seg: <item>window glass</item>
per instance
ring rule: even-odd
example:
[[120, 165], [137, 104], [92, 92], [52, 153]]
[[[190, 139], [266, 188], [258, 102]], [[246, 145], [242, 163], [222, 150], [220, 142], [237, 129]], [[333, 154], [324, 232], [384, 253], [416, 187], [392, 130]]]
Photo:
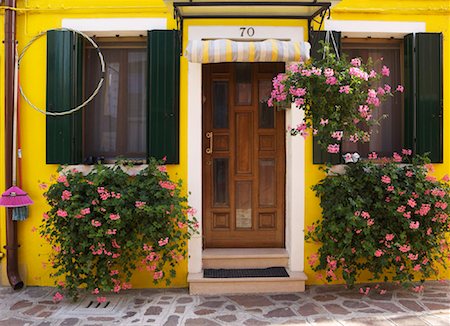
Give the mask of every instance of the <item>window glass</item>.
[[[392, 97], [388, 98], [374, 111], [375, 119], [380, 119], [380, 125], [371, 127], [371, 139], [369, 143], [358, 143], [344, 142], [342, 148], [342, 153], [353, 152], [357, 152], [363, 157], [367, 157], [369, 152], [376, 152], [381, 156], [391, 156], [393, 152], [400, 153], [402, 148], [404, 124], [403, 121], [403, 103], [401, 93], [397, 93]], [[343, 39], [342, 46], [342, 52], [350, 58], [361, 57], [363, 62], [367, 62], [368, 58], [372, 58], [376, 70], [381, 72], [381, 66], [386, 65], [390, 70], [390, 74], [388, 77], [384, 76], [373, 88], [383, 87], [387, 83], [395, 90], [396, 86], [402, 83], [402, 40], [397, 40], [369, 39], [365, 40]], [[383, 119], [384, 115], [388, 117]]]
[[[103, 157], [107, 160], [113, 160], [118, 157], [123, 157], [131, 159], [145, 159], [147, 155], [147, 117], [146, 94], [146, 77], [147, 57], [145, 43], [131, 42], [99, 42], [106, 65], [105, 79], [102, 89], [87, 108], [84, 115], [84, 157]], [[100, 65], [95, 49], [87, 47], [85, 57], [85, 94], [91, 94], [100, 76]]]

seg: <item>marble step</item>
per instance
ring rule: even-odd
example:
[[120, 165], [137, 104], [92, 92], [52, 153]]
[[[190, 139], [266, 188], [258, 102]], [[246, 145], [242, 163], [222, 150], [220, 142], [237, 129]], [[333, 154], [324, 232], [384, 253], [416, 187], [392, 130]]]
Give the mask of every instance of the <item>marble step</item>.
[[289, 256], [286, 249], [278, 248], [221, 248], [216, 249], [207, 249], [203, 250], [203, 269], [210, 268], [216, 269], [223, 268], [257, 268], [280, 267], [288, 267], [288, 260]]

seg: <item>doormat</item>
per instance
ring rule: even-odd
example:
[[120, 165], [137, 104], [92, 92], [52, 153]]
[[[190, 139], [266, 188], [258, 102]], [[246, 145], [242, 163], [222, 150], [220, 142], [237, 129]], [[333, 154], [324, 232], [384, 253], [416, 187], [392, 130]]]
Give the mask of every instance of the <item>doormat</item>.
[[265, 277], [289, 277], [289, 275], [284, 267], [270, 267], [272, 268], [254, 269], [204, 269], [204, 278], [242, 278]]

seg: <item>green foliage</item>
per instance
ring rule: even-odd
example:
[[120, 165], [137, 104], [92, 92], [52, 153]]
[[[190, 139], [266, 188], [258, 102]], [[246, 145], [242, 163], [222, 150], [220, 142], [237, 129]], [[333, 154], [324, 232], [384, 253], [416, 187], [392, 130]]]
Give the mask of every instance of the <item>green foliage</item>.
[[[306, 240], [322, 243], [318, 253], [309, 256], [309, 262], [314, 271], [325, 271], [325, 277], [328, 282], [342, 278], [349, 286], [353, 286], [362, 271], [370, 272], [373, 280], [379, 280], [399, 282], [409, 287], [417, 276], [422, 282], [427, 278], [438, 277], [438, 266], [442, 265], [445, 269], [449, 253], [448, 248], [449, 242], [445, 235], [450, 231], [449, 214], [450, 188], [447, 183], [437, 180], [428, 174], [433, 166], [426, 164], [428, 160], [422, 157], [410, 159], [403, 157], [410, 163], [401, 165], [386, 159], [379, 161], [368, 160], [346, 166], [345, 174], [330, 174], [313, 187], [320, 199], [324, 217], [308, 228]], [[417, 291], [424, 287], [415, 287]]]
[[[118, 163], [112, 167], [97, 164], [87, 176], [75, 170], [66, 171], [59, 169], [60, 174], [56, 183], [52, 184], [44, 195], [51, 208], [45, 215], [39, 233], [50, 243], [53, 249], [50, 259], [54, 270], [52, 276], [58, 279], [66, 279], [57, 283], [66, 293], [75, 300], [78, 296], [80, 287], [99, 295], [100, 303], [105, 293], [114, 292], [130, 288], [129, 281], [135, 269], [146, 270], [152, 273], [151, 278], [155, 284], [164, 280], [168, 285], [176, 275], [175, 267], [178, 261], [186, 257], [187, 241], [197, 225], [191, 208], [187, 206], [187, 198], [181, 195], [181, 181], [174, 183], [170, 181], [165, 166], [152, 158], [147, 167], [134, 176], [129, 176]], [[57, 300], [63, 298], [58, 292]]]

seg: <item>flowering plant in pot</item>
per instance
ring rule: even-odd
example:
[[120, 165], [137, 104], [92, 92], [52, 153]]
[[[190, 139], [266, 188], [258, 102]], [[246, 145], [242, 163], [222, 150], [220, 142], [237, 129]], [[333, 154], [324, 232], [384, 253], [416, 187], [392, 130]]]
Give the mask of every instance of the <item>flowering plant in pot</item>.
[[[52, 276], [56, 278], [59, 288], [75, 299], [79, 296], [79, 289], [82, 288], [95, 294], [99, 302], [104, 301], [107, 293], [116, 293], [131, 287], [130, 280], [135, 269], [149, 271], [149, 282], [159, 283], [164, 280], [168, 286], [176, 275], [175, 265], [186, 256], [187, 241], [197, 227], [193, 209], [187, 205], [187, 199], [181, 193], [181, 181], [175, 182], [171, 181], [162, 162], [151, 159], [147, 167], [134, 176], [127, 175], [119, 164], [113, 166], [97, 165], [86, 175], [74, 170], [59, 169], [60, 175], [44, 194], [50, 208], [44, 215], [40, 231], [41, 236], [49, 242], [53, 250], [49, 257], [53, 271]], [[63, 295], [58, 292], [54, 300], [62, 299]]]
[[[450, 198], [449, 176], [439, 180], [429, 174], [432, 168], [425, 157], [410, 158], [410, 150], [403, 150], [403, 157], [397, 155], [392, 159], [368, 160], [346, 165], [346, 173], [337, 175], [330, 174], [313, 187], [321, 202], [323, 218], [307, 227], [306, 241], [320, 243], [318, 252], [308, 257], [309, 263], [314, 271], [318, 272], [317, 276], [327, 281], [344, 280], [348, 286], [353, 286], [363, 271], [371, 273], [371, 280], [399, 282], [406, 286], [412, 286], [415, 291], [423, 290], [423, 285], [415, 285], [412, 281], [439, 277], [439, 266], [445, 269], [450, 257], [448, 233], [450, 229], [450, 220], [448, 219]], [[371, 288], [364, 288], [363, 292], [367, 294]], [[383, 294], [386, 290], [378, 288], [379, 292]], [[397, 164], [402, 161], [408, 164]]]
[[390, 74], [389, 68], [383, 65], [380, 71], [376, 71], [371, 60], [364, 64], [360, 58], [354, 58], [350, 61], [344, 56], [340, 57], [333, 53], [328, 42], [323, 44], [323, 59], [293, 64], [288, 67], [286, 73], [282, 73], [273, 79], [273, 89], [267, 105], [279, 108], [290, 107], [292, 102], [305, 112], [305, 122], [299, 125], [291, 127], [289, 131], [292, 135], [301, 135], [306, 137], [308, 133], [307, 129], [311, 128], [319, 144], [330, 153], [339, 153], [341, 141], [345, 139], [354, 142], [368, 142], [370, 137], [369, 127], [379, 122], [373, 113], [388, 96], [392, 96], [395, 91], [403, 92], [403, 87], [399, 84], [394, 91], [392, 86], [382, 80]]

